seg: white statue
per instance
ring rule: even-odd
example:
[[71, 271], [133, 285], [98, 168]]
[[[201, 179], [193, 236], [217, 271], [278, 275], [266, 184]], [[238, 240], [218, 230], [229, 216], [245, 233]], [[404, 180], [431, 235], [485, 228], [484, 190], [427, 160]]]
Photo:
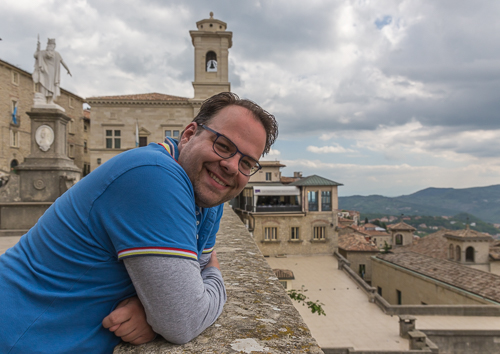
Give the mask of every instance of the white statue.
[[48, 39], [47, 47], [46, 50], [40, 50], [40, 42], [38, 39], [37, 50], [34, 55], [35, 59], [35, 68], [32, 76], [35, 84], [39, 84], [39, 92], [35, 93], [35, 106], [49, 106], [56, 107], [64, 111], [61, 107], [55, 104], [54, 101], [60, 94], [60, 64], [62, 64], [70, 76], [72, 76], [69, 69], [63, 60], [61, 56], [55, 49], [56, 46], [55, 39]]

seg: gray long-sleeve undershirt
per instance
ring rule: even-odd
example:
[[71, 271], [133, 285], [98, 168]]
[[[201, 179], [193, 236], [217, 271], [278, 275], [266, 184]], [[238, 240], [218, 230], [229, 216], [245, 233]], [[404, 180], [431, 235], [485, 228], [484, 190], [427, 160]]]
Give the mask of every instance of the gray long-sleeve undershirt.
[[215, 267], [204, 268], [209, 261], [211, 254], [201, 256], [199, 262], [181, 258], [148, 256], [133, 257], [123, 260], [145, 310], [148, 322], [154, 330], [168, 341], [177, 344], [183, 344], [195, 338], [216, 320], [221, 313], [226, 299], [226, 291], [220, 270]]

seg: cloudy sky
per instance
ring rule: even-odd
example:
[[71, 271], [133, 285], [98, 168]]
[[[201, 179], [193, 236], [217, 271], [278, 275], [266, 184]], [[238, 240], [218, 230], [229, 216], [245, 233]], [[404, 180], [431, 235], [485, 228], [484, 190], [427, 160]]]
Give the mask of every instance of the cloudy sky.
[[500, 184], [500, 2], [476, 0], [405, 1], [251, 0], [176, 1], [164, 0], [2, 0], [0, 34], [0, 58], [29, 71], [33, 68], [33, 54], [38, 33], [44, 48], [48, 37], [57, 39], [57, 48], [72, 71], [73, 77], [64, 76], [61, 86], [83, 97], [154, 92], [189, 97], [193, 97], [194, 57], [189, 31], [196, 29], [195, 22], [209, 17], [210, 10], [233, 31], [233, 46], [230, 50], [230, 79], [233, 91], [260, 104], [276, 116], [280, 125], [280, 138], [268, 159], [277, 159], [288, 166], [282, 170], [285, 176], [299, 170], [305, 175], [317, 174], [344, 184], [339, 190], [340, 196], [379, 194], [389, 196], [409, 194], [428, 187], [464, 188]]

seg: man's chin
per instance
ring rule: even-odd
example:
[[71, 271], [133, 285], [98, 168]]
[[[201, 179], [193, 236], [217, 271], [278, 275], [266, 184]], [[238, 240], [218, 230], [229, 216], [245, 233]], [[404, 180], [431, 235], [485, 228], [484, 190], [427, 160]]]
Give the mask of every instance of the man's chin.
[[197, 206], [205, 208], [209, 208], [217, 206], [222, 204], [234, 198], [233, 196], [217, 199], [216, 197], [212, 198], [210, 198], [202, 196], [198, 197], [196, 192], [195, 194], [195, 202]]

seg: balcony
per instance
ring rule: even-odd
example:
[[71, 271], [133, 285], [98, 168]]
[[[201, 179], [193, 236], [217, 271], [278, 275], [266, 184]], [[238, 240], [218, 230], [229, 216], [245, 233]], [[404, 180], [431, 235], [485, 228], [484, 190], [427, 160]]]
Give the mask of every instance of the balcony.
[[299, 212], [303, 211], [301, 205], [260, 205], [255, 208], [256, 210], [254, 211], [259, 212]]

